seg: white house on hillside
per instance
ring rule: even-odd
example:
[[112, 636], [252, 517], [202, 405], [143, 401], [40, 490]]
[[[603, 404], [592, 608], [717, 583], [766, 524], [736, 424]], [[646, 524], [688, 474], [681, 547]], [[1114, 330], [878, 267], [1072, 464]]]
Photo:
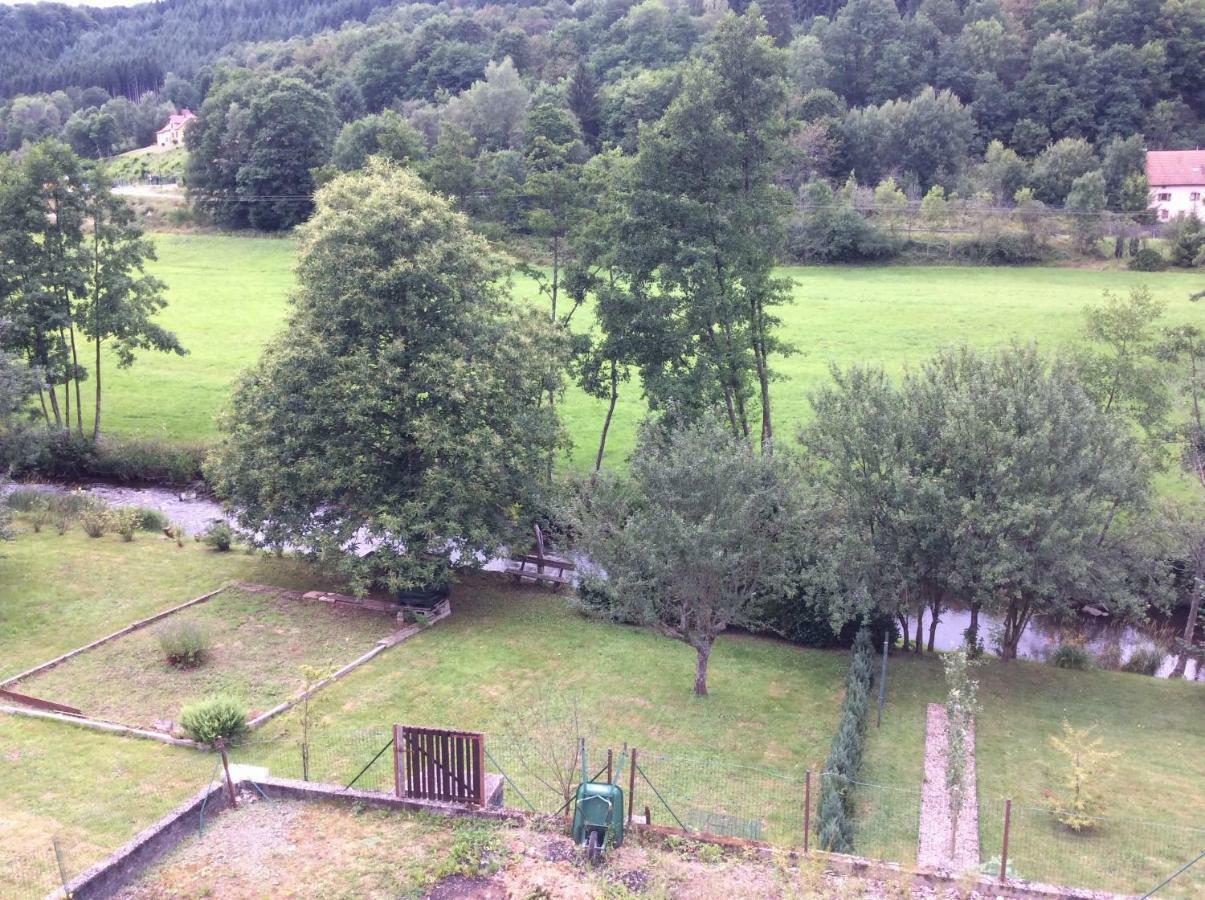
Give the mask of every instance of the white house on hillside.
[[1205, 150], [1187, 151], [1148, 151], [1146, 155], [1146, 172], [1150, 194], [1150, 208], [1156, 211], [1159, 221], [1167, 221], [1182, 214], [1189, 215], [1205, 220]]
[[171, 116], [166, 124], [156, 132], [156, 145], [162, 149], [170, 149], [184, 144], [184, 133], [186, 128], [197, 116], [186, 108]]

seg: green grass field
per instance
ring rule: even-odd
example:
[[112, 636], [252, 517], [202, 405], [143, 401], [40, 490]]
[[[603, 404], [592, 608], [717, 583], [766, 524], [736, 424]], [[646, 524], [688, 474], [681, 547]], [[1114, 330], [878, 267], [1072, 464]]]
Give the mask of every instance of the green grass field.
[[[808, 392], [826, 381], [829, 364], [877, 363], [897, 372], [943, 348], [963, 341], [982, 347], [1032, 340], [1053, 351], [1079, 338], [1082, 307], [1099, 301], [1105, 289], [1122, 292], [1143, 283], [1169, 305], [1168, 322], [1194, 321], [1205, 327], [1205, 304], [1190, 304], [1187, 295], [1203, 286], [1200, 275], [1048, 268], [900, 267], [794, 267], [782, 271], [795, 282], [793, 302], [781, 309], [782, 335], [798, 352], [774, 364], [782, 379], [772, 387], [779, 434], [787, 437], [808, 416]], [[262, 346], [282, 325], [293, 280], [294, 243], [288, 239], [207, 235], [158, 235], [155, 239], [160, 258], [152, 270], [168, 284], [169, 307], [162, 316], [163, 324], [175, 330], [190, 353], [187, 357], [144, 355], [130, 370], [108, 370], [105, 431], [117, 435], [138, 435], [185, 441], [207, 440], [215, 436], [214, 416], [222, 406], [239, 371], [254, 362]], [[574, 443], [569, 463], [580, 470], [592, 463], [605, 405], [572, 388], [560, 410]], [[644, 411], [637, 382], [625, 385], [607, 448], [609, 463], [619, 466], [632, 448], [636, 426]], [[519, 278], [514, 285], [516, 295], [538, 303], [533, 283]], [[589, 310], [574, 320], [578, 328], [589, 327]]]

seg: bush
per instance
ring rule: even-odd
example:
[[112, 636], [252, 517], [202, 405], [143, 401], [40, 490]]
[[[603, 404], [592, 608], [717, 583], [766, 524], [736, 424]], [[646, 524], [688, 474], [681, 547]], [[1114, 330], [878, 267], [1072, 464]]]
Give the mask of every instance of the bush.
[[184, 527], [178, 523], [172, 522], [166, 529], [171, 539], [175, 541], [178, 547], [183, 547], [186, 534]]
[[110, 526], [110, 517], [107, 509], [103, 503], [96, 503], [83, 508], [78, 516], [80, 524], [84, 531], [89, 537], [98, 538], [104, 535]]
[[820, 649], [851, 648], [860, 630], [864, 627], [869, 628], [872, 647], [881, 647], [885, 634], [893, 644], [898, 634], [898, 627], [891, 614], [880, 614], [867, 621], [856, 618], [835, 630], [826, 611], [834, 605], [823, 597], [809, 596], [805, 591], [783, 596], [771, 602], [765, 611], [764, 620], [766, 629], [796, 644]]
[[821, 779], [819, 811], [816, 829], [822, 849], [838, 852], [853, 851], [852, 832], [849, 817], [852, 812], [852, 784], [860, 767], [866, 713], [868, 708], [873, 670], [873, 649], [869, 631], [862, 627], [855, 639], [846, 678], [846, 691], [837, 728]]
[[1070, 670], [1084, 671], [1091, 668], [1092, 660], [1090, 654], [1079, 644], [1061, 644], [1050, 654], [1048, 662], [1058, 668]]
[[1162, 663], [1164, 654], [1156, 647], [1148, 645], [1134, 650], [1130, 656], [1121, 667], [1124, 672], [1153, 676], [1157, 673]]
[[228, 741], [234, 740], [247, 733], [246, 709], [242, 703], [228, 696], [220, 695], [185, 705], [180, 714], [179, 723], [182, 729], [194, 740], [201, 743], [212, 744], [220, 737]]
[[51, 493], [37, 488], [19, 487], [12, 490], [6, 497], [6, 505], [17, 513], [30, 513], [41, 507], [49, 509]]
[[1156, 272], [1164, 271], [1167, 267], [1167, 262], [1159, 252], [1152, 248], [1143, 248], [1132, 257], [1127, 266], [1131, 271]]
[[230, 550], [234, 539], [233, 531], [228, 523], [224, 521], [220, 521], [212, 523], [204, 533], [203, 542], [216, 551], [225, 552]]
[[1198, 255], [1205, 247], [1205, 227], [1195, 215], [1180, 215], [1167, 226], [1166, 233], [1171, 265], [1188, 268], [1196, 265]]
[[141, 520], [139, 512], [136, 508], [122, 507], [112, 510], [109, 514], [109, 525], [112, 530], [119, 534], [123, 541], [129, 542], [133, 541]]
[[1024, 265], [1042, 261], [1046, 257], [1037, 243], [1026, 234], [1002, 233], [968, 238], [954, 244], [953, 251], [955, 256], [978, 264], [998, 266]]
[[75, 434], [59, 434], [43, 438], [34, 454], [24, 460], [14, 460], [14, 474], [25, 475], [37, 474], [59, 480], [75, 480], [94, 478], [124, 482], [186, 483], [202, 478], [201, 466], [208, 449], [205, 445], [170, 443], [144, 438], [120, 439], [104, 438], [96, 442]]
[[170, 526], [170, 521], [166, 515], [158, 510], [145, 507], [133, 507], [133, 511], [137, 514], [137, 528], [142, 531], [153, 532], [162, 532]]
[[159, 643], [168, 663], [179, 668], [194, 668], [202, 663], [209, 650], [209, 642], [208, 635], [197, 623], [186, 621], [170, 622], [159, 631], [158, 636]]
[[625, 609], [617, 600], [608, 582], [600, 578], [583, 574], [577, 585], [575, 593], [569, 600], [570, 605], [588, 617], [624, 624], [640, 624], [636, 619], [626, 613]]

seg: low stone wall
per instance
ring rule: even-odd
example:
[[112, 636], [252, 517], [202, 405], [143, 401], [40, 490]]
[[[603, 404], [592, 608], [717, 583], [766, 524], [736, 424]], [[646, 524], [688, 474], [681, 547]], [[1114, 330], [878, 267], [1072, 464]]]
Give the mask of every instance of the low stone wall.
[[[207, 816], [228, 808], [229, 803], [224, 782], [218, 782], [197, 793], [155, 823], [145, 829], [105, 860], [93, 866], [69, 882], [66, 894], [75, 900], [92, 900], [111, 897], [120, 889], [135, 879], [161, 856], [198, 830], [202, 806]], [[48, 900], [65, 896], [61, 888], [48, 896]]]

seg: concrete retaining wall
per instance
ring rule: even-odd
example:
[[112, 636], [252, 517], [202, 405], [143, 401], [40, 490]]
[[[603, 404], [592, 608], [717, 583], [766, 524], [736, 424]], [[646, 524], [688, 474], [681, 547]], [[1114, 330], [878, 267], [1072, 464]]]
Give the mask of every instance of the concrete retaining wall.
[[[133, 838], [108, 858], [87, 870], [68, 883], [69, 896], [77, 900], [93, 900], [110, 897], [136, 878], [160, 857], [187, 837], [198, 833], [202, 806], [207, 817], [228, 808], [229, 803], [224, 782], [219, 782], [200, 791]], [[47, 898], [64, 898], [64, 892], [60, 888]]]

